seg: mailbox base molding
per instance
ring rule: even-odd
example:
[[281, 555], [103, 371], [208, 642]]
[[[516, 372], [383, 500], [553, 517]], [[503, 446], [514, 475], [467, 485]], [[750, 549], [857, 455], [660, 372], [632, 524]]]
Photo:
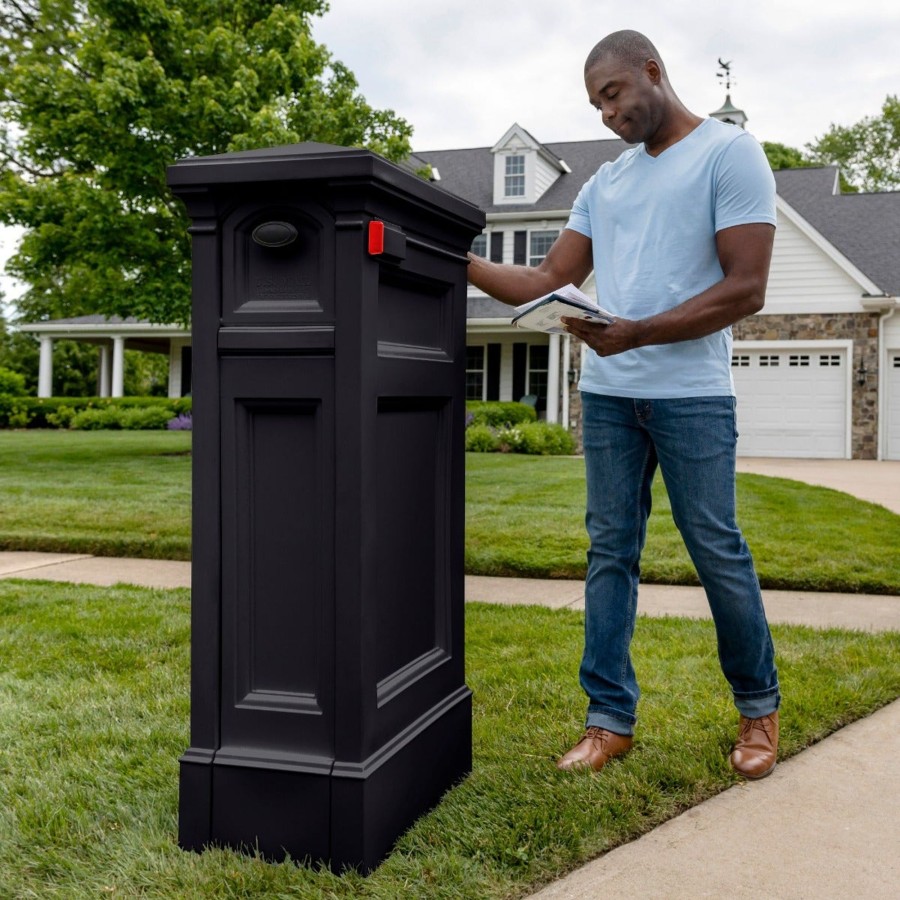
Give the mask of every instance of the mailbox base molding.
[[182, 849], [200, 851], [211, 845], [261, 853], [266, 859], [324, 862], [337, 872], [352, 868], [369, 873], [387, 856], [395, 840], [414, 820], [434, 807], [447, 790], [470, 773], [472, 764], [472, 692], [463, 686], [362, 762], [335, 761], [224, 747], [217, 751], [190, 749], [181, 759], [179, 827], [179, 843]]

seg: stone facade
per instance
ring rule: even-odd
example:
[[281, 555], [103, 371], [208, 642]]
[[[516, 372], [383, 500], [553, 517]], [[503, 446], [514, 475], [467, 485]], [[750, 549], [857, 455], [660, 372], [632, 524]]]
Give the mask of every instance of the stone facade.
[[[842, 314], [792, 314], [751, 316], [733, 326], [733, 339], [744, 341], [796, 340], [800, 342], [814, 340], [852, 340], [852, 427], [851, 450], [853, 459], [877, 459], [878, 367], [878, 313], [846, 313]], [[570, 396], [570, 429], [577, 442], [578, 452], [582, 451], [582, 420], [580, 395], [573, 384]], [[581, 346], [577, 340], [571, 340], [569, 370], [580, 370]], [[859, 386], [856, 375], [862, 363], [867, 371], [865, 385]]]

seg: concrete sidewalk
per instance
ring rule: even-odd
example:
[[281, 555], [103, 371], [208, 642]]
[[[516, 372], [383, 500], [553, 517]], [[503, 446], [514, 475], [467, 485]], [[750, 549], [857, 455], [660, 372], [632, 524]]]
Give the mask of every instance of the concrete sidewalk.
[[[138, 559], [117, 559], [85, 555], [27, 552], [0, 552], [0, 578], [18, 578], [110, 586], [122, 583], [165, 589], [190, 587], [191, 564], [187, 562]], [[858, 594], [851, 595], [792, 591], [765, 591], [764, 600], [769, 622], [805, 625], [820, 628], [839, 628], [872, 631], [900, 631], [900, 597]], [[584, 609], [583, 585], [581, 581], [465, 576], [466, 601], [521, 605], [543, 605], [552, 608]], [[639, 600], [639, 615], [709, 618], [709, 611], [704, 592], [698, 587], [641, 585]]]

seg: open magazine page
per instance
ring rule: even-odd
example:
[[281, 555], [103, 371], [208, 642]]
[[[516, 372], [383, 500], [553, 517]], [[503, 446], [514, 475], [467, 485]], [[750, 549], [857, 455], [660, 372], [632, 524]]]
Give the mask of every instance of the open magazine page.
[[550, 333], [564, 333], [565, 329], [559, 320], [563, 316], [567, 316], [605, 324], [613, 322], [615, 317], [609, 312], [598, 305], [572, 284], [568, 284], [544, 296], [516, 308], [516, 314], [511, 321], [519, 327]]

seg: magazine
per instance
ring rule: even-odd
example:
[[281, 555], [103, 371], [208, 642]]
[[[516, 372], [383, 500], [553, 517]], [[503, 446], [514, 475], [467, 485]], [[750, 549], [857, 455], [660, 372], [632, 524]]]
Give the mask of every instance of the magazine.
[[549, 333], [565, 333], [565, 329], [559, 320], [562, 316], [566, 316], [606, 325], [616, 321], [613, 314], [599, 306], [589, 297], [572, 284], [568, 284], [544, 296], [515, 308], [516, 314], [511, 322], [519, 327]]

